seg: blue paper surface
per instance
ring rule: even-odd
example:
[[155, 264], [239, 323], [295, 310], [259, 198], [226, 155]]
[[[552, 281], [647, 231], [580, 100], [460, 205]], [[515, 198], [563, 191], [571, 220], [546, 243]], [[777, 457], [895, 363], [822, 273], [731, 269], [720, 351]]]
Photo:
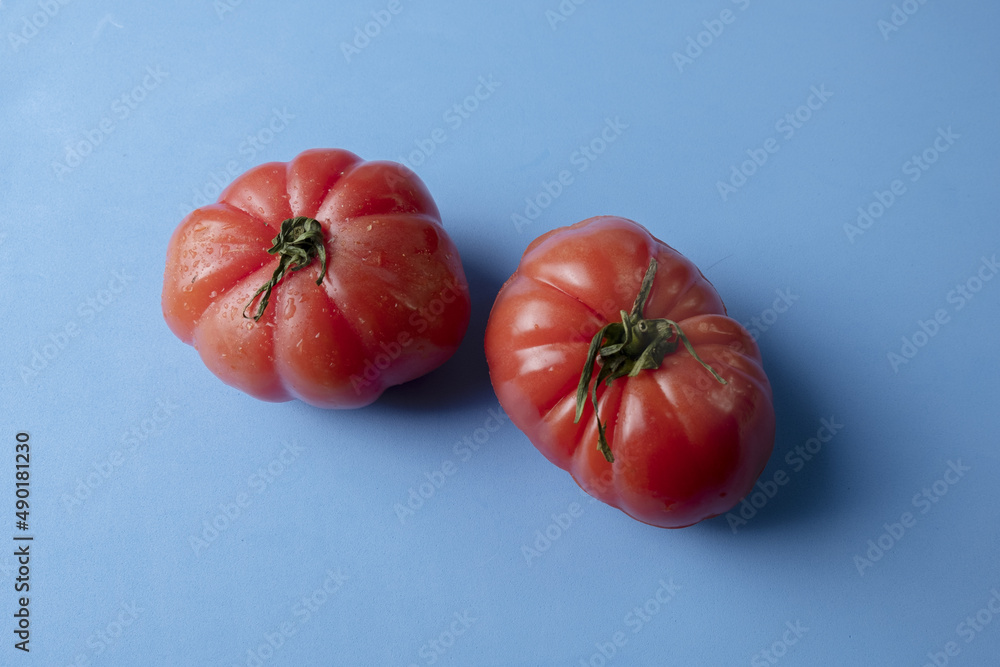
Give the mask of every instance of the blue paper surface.
[[[1000, 654], [1000, 542], [998, 197], [1000, 6], [989, 2], [900, 1], [659, 3], [591, 1], [270, 3], [232, 0], [174, 3], [7, 1], [0, 4], [0, 340], [0, 639], [0, 665], [995, 665]], [[759, 343], [774, 391], [778, 426], [774, 454], [755, 492], [732, 513], [677, 532], [651, 528], [587, 497], [500, 415], [481, 343], [492, 300], [529, 242], [543, 232], [602, 213], [633, 218], [696, 262]], [[426, 182], [462, 255], [473, 297], [472, 323], [460, 351], [445, 366], [357, 411], [324, 411], [296, 402], [266, 405], [220, 383], [164, 325], [160, 302], [166, 243], [180, 219], [248, 168], [316, 147], [341, 147], [370, 159], [404, 160]], [[17, 434], [30, 443], [28, 528], [17, 529]]]

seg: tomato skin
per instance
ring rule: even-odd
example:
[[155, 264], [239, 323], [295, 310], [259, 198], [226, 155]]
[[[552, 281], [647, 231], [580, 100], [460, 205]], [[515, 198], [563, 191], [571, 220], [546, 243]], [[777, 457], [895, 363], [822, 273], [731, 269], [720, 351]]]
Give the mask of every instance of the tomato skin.
[[[206, 366], [227, 384], [265, 401], [301, 400], [323, 408], [351, 408], [371, 404], [387, 387], [409, 381], [440, 366], [454, 353], [466, 332], [470, 311], [468, 287], [458, 251], [442, 227], [439, 211], [423, 183], [414, 173], [392, 162], [366, 162], [347, 150], [319, 149], [302, 152], [289, 163], [265, 163], [241, 175], [222, 192], [218, 202], [195, 210], [180, 223], [168, 245], [162, 300], [164, 318], [175, 335], [198, 350]], [[321, 284], [322, 264], [316, 258], [302, 270], [288, 272], [274, 288], [268, 304], [258, 322], [243, 315], [255, 292], [270, 279], [280, 259], [266, 252], [285, 220], [299, 216], [317, 219], [323, 229], [328, 266]]]
[[[500, 290], [486, 327], [485, 350], [494, 389], [505, 412], [551, 462], [568, 471], [586, 492], [640, 521], [665, 528], [685, 527], [729, 510], [749, 493], [771, 454], [776, 429], [772, 394], [756, 342], [738, 322], [727, 317], [724, 305], [712, 285], [690, 261], [632, 221], [604, 215], [546, 233], [529, 245], [516, 271]], [[635, 377], [622, 377], [598, 388], [598, 407], [615, 462], [609, 462], [597, 447], [598, 428], [589, 398], [578, 423], [574, 423], [577, 388], [592, 338], [606, 324], [621, 320], [619, 310], [629, 311], [638, 293], [645, 272], [654, 256], [659, 266], [644, 312], [646, 319], [665, 318], [677, 322], [701, 359], [727, 380], [723, 385], [682, 346], [665, 357], [660, 368], [640, 371]]]

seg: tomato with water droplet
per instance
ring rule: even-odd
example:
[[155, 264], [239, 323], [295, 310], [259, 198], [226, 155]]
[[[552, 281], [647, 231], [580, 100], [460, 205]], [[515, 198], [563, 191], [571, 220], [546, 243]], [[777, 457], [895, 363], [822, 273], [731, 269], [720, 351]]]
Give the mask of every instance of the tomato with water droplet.
[[437, 206], [419, 177], [402, 165], [379, 161], [367, 162], [343, 149], [306, 150], [287, 163], [272, 162], [255, 167], [231, 182], [215, 203], [195, 210], [180, 223], [169, 242], [162, 298], [163, 313], [169, 327], [184, 342], [195, 346], [207, 367], [226, 383], [267, 402], [297, 399], [325, 408], [356, 408], [373, 402], [385, 389], [428, 373], [453, 355], [466, 332], [470, 311], [469, 289], [458, 252], [443, 227]]

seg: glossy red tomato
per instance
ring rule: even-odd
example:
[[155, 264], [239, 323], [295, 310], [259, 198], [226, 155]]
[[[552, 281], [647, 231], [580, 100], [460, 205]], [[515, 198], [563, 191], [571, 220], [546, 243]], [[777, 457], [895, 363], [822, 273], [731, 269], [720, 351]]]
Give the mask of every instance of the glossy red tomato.
[[249, 170], [224, 190], [217, 203], [195, 210], [176, 228], [168, 248], [162, 300], [164, 316], [174, 334], [197, 349], [208, 368], [226, 383], [267, 402], [298, 398], [317, 406], [331, 408], [357, 407], [373, 402], [387, 387], [411, 380], [438, 367], [455, 352], [466, 331], [470, 310], [469, 293], [459, 254], [442, 226], [438, 209], [422, 182], [411, 171], [391, 162], [367, 162], [344, 150], [308, 150], [288, 163], [267, 163]]
[[683, 527], [727, 511], [749, 492], [771, 454], [775, 430], [772, 395], [757, 345], [743, 326], [728, 317], [718, 293], [692, 262], [632, 221], [615, 217], [597, 217], [543, 234], [528, 246], [515, 273], [503, 286], [493, 306], [484, 343], [493, 386], [506, 413], [550, 461], [570, 472], [579, 485], [591, 495], [648, 524], [671, 528]]

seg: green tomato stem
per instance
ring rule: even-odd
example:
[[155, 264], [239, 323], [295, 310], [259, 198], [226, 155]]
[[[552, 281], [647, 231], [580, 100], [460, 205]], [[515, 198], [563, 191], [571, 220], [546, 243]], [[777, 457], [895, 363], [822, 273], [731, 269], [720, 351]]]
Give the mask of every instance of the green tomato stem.
[[[598, 448], [609, 462], [614, 462], [614, 457], [606, 438], [606, 426], [602, 423], [598, 412], [597, 391], [599, 385], [603, 383], [609, 387], [616, 378], [637, 376], [641, 371], [658, 369], [666, 355], [673, 353], [682, 342], [691, 355], [722, 384], [728, 384], [714, 369], [700, 358], [677, 322], [667, 319], [643, 319], [643, 310], [650, 293], [657, 268], [656, 259], [652, 258], [641, 285], [639, 293], [630, 312], [620, 311], [621, 321], [607, 324], [597, 332], [591, 342], [577, 389], [575, 423], [580, 420], [589, 393], [593, 405], [599, 433]], [[591, 382], [594, 365], [599, 358], [601, 363], [601, 368], [591, 389]]]
[[280, 256], [279, 263], [270, 280], [259, 288], [245, 307], [243, 313], [244, 318], [250, 318], [247, 314], [257, 297], [263, 294], [258, 303], [253, 319], [258, 322], [267, 307], [272, 290], [285, 276], [288, 271], [298, 271], [307, 267], [317, 255], [321, 258], [322, 270], [315, 284], [320, 285], [326, 275], [327, 263], [325, 240], [322, 227], [317, 220], [303, 216], [283, 220], [278, 234], [272, 241], [272, 247], [266, 251], [270, 254]]

